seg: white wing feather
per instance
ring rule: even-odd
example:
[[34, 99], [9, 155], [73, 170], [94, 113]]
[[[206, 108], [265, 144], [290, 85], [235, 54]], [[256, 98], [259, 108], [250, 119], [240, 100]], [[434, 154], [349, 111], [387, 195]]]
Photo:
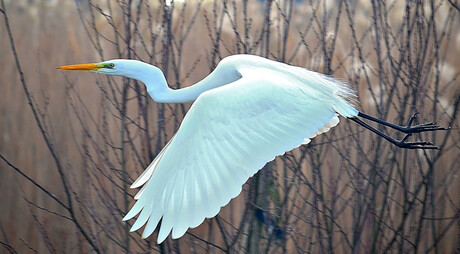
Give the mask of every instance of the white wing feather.
[[[279, 77], [268, 71], [257, 76], [243, 75], [243, 78], [228, 85], [213, 89], [200, 95], [188, 112], [175, 136], [132, 186], [137, 187], [146, 184], [136, 196], [138, 200], [123, 220], [127, 220], [140, 213], [131, 230], [136, 230], [146, 224], [142, 237], [148, 237], [155, 229], [163, 217], [158, 237], [158, 243], [164, 241], [171, 231], [173, 238], [181, 237], [188, 228], [198, 227], [206, 218], [214, 217], [222, 207], [239, 194], [244, 183], [268, 162], [333, 127], [338, 123], [337, 110], [330, 101], [318, 99], [315, 95], [296, 80], [285, 76]], [[358, 112], [347, 104], [343, 104], [350, 108], [340, 109], [344, 112]]]

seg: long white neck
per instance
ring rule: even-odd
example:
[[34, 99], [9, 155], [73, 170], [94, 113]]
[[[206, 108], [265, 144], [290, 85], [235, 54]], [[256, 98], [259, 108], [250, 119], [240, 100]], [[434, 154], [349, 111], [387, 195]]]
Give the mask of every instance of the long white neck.
[[148, 93], [156, 102], [163, 103], [181, 103], [190, 102], [196, 100], [200, 94], [211, 89], [228, 84], [229, 83], [235, 81], [241, 77], [233, 66], [226, 66], [220, 65], [210, 74], [202, 80], [191, 86], [175, 90], [168, 87], [166, 80], [162, 72], [157, 68], [150, 65], [152, 68], [142, 74], [131, 77], [141, 81], [146, 85]]
[[196, 100], [200, 94], [212, 88], [210, 83], [202, 84], [198, 83], [194, 85], [176, 90], [169, 88], [166, 83], [161, 89], [156, 83], [153, 88], [154, 89], [149, 89], [150, 85], [147, 83], [145, 83], [148, 89], [148, 93], [154, 100], [159, 103], [181, 103], [190, 102]]

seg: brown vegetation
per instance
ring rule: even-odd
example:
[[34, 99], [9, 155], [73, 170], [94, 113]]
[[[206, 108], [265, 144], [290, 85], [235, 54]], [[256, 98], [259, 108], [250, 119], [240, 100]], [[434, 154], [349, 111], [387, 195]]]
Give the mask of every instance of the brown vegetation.
[[[250, 1], [177, 1], [172, 5], [159, 1], [10, 1], [0, 0], [0, 96], [0, 249], [11, 253], [44, 252], [56, 253], [205, 252], [270, 252], [353, 253], [414, 252], [447, 253], [460, 251], [460, 148], [459, 116], [460, 88], [457, 78], [460, 74], [460, 13], [458, 1], [341, 1], [282, 0]], [[404, 124], [412, 113], [420, 112], [420, 122], [438, 120], [440, 125], [453, 127], [449, 131], [425, 134], [412, 138], [428, 140], [444, 148], [440, 151], [401, 150], [345, 119], [330, 132], [270, 163], [244, 186], [242, 193], [221, 211], [216, 218], [210, 219], [178, 240], [167, 239], [163, 245], [156, 245], [154, 236], [142, 241], [140, 232], [128, 233], [133, 220], [126, 223], [120, 220], [133, 203], [134, 191], [128, 187], [175, 132], [190, 105], [163, 105], [155, 103], [148, 97], [142, 84], [132, 80], [85, 73], [62, 73], [54, 68], [64, 64], [93, 62], [115, 58], [135, 58], [159, 66], [165, 73], [171, 87], [178, 88], [191, 85], [209, 73], [222, 57], [236, 53], [251, 53], [320, 71], [350, 83], [358, 92], [359, 110], [398, 124]]]

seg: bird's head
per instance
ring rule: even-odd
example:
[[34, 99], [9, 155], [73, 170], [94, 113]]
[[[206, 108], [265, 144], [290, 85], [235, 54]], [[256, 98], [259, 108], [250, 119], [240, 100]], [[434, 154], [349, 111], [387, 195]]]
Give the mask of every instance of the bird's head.
[[149, 64], [139, 61], [135, 60], [121, 59], [115, 59], [97, 63], [82, 64], [70, 65], [62, 66], [57, 69], [62, 70], [74, 70], [89, 71], [103, 74], [112, 75], [123, 76], [139, 80], [144, 81], [147, 75], [151, 78], [164, 79], [162, 71], [158, 68]]
[[115, 59], [98, 63], [80, 64], [63, 66], [58, 68], [60, 70], [74, 70], [89, 71], [104, 74], [122, 76], [139, 80], [145, 84], [148, 92], [152, 97], [155, 100], [159, 102], [165, 100], [160, 96], [163, 96], [164, 92], [168, 87], [166, 80], [162, 71], [158, 68], [154, 66], [137, 60], [119, 59]]

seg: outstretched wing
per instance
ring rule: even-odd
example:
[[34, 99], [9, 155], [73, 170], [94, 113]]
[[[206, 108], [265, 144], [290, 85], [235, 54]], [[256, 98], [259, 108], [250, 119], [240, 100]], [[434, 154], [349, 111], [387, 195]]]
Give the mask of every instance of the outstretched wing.
[[264, 75], [260, 77], [244, 77], [228, 85], [213, 89], [200, 95], [188, 112], [175, 136], [133, 185], [134, 188], [146, 183], [136, 197], [138, 200], [123, 220], [129, 219], [141, 212], [131, 230], [136, 230], [146, 224], [142, 237], [149, 237], [163, 217], [157, 243], [162, 243], [172, 229], [172, 238], [182, 237], [188, 228], [198, 227], [206, 218], [214, 217], [222, 207], [239, 194], [244, 183], [268, 162], [305, 142], [309, 138], [326, 131], [339, 122], [331, 103], [306, 92], [297, 84], [285, 78], [279, 78], [274, 75]]

